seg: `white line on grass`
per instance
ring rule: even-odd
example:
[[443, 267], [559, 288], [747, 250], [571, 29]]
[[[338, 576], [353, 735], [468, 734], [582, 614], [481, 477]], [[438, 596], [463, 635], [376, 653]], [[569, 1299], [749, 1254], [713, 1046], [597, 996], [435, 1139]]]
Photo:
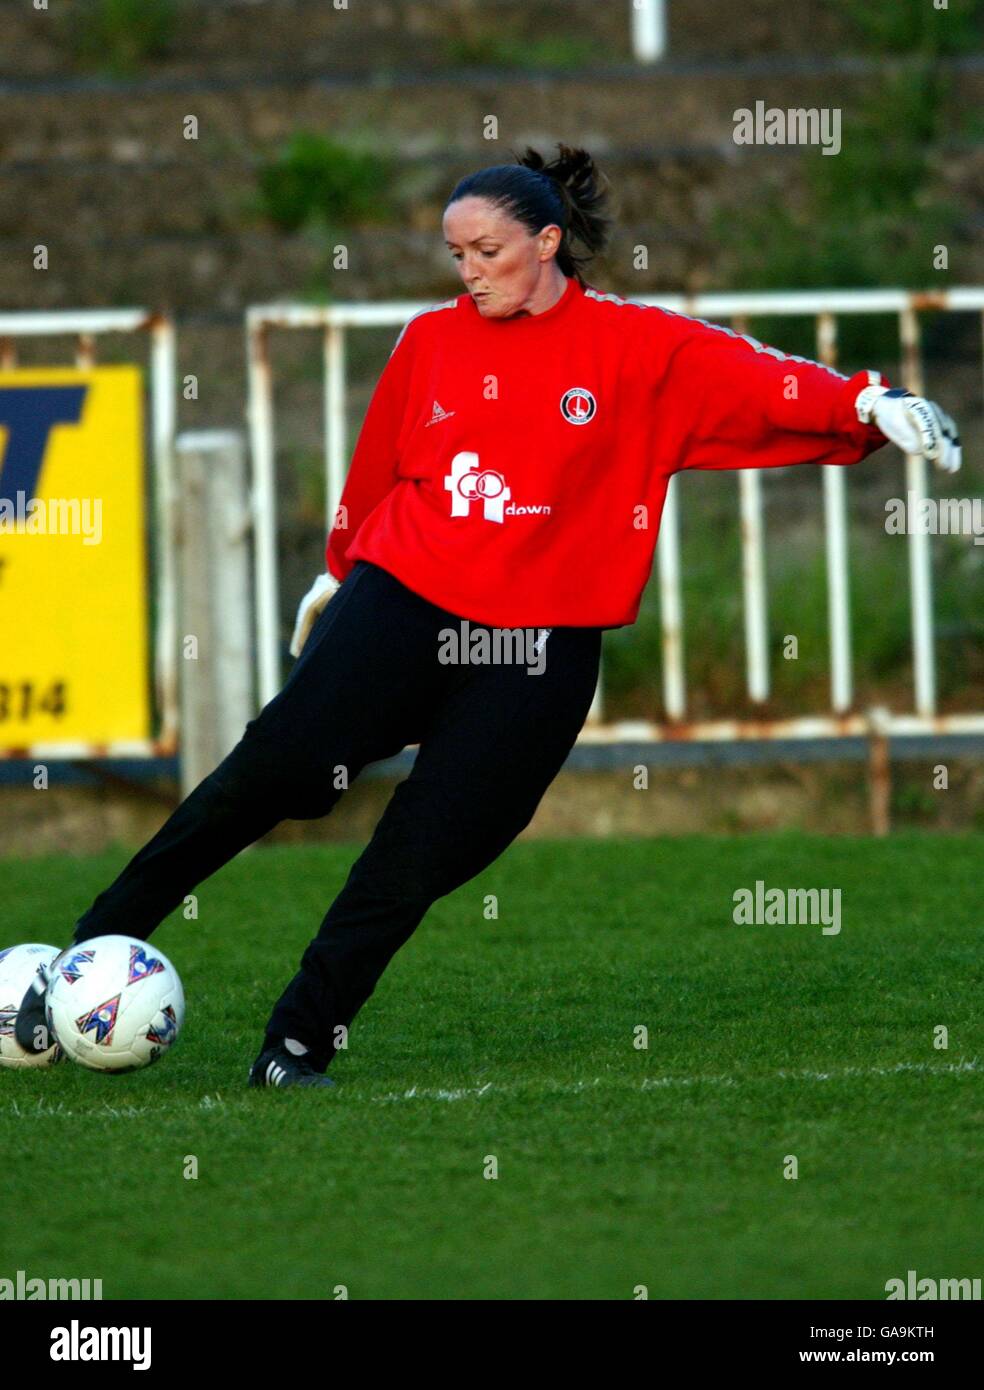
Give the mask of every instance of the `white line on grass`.
[[[630, 1089], [684, 1088], [703, 1085], [733, 1087], [777, 1080], [820, 1082], [856, 1077], [883, 1077], [907, 1073], [938, 1076], [977, 1073], [981, 1070], [979, 1058], [944, 1064], [901, 1062], [889, 1067], [847, 1067], [825, 1072], [806, 1070], [744, 1075], [672, 1076], [645, 1078], [639, 1083], [623, 1081], [610, 1075], [568, 1083], [547, 1080], [543, 1083], [529, 1082], [484, 1083], [480, 1086], [451, 1089], [414, 1086], [404, 1091], [365, 1097], [373, 1103], [384, 1104], [411, 1100], [454, 1101], [481, 1098], [490, 1094], [505, 1095], [533, 1089], [555, 1095], [573, 1095], [601, 1086], [622, 1085]], [[86, 1118], [131, 1119], [152, 1112], [155, 1106], [112, 1107], [105, 1104], [85, 1107], [77, 1111], [60, 1101], [53, 1102], [43, 1096], [22, 1107], [14, 1097], [0, 1107], [0, 1114], [7, 1112], [20, 1119], [40, 1116], [55, 1118], [82, 1116]], [[199, 1108], [207, 1112], [243, 1107], [253, 1098], [238, 1094], [229, 1102], [219, 1094], [200, 1098]]]
[[[690, 1087], [704, 1085], [729, 1087], [776, 1080], [801, 1080], [821, 1082], [851, 1077], [888, 1076], [904, 1073], [940, 1075], [977, 1072], [981, 1069], [977, 1058], [943, 1065], [901, 1062], [889, 1067], [847, 1067], [827, 1072], [809, 1071], [781, 1071], [767, 1075], [727, 1076], [667, 1076], [643, 1079], [637, 1088], [643, 1090], [670, 1087]], [[541, 1089], [536, 1082], [502, 1083], [487, 1082], [480, 1087], [449, 1089], [414, 1086], [403, 1092], [393, 1092], [370, 1098], [376, 1103], [388, 1103], [418, 1099], [423, 1100], [454, 1101], [479, 1098], [492, 1092], [500, 1094], [525, 1090], [532, 1086]], [[611, 1077], [597, 1077], [591, 1080], [571, 1083], [547, 1082], [542, 1087], [552, 1094], [574, 1094], [611, 1082]]]
[[78, 1113], [84, 1114], [87, 1118], [100, 1117], [129, 1119], [145, 1114], [148, 1107], [129, 1106], [120, 1108], [104, 1105], [89, 1106], [82, 1112], [78, 1112], [66, 1106], [62, 1101], [53, 1102], [42, 1096], [36, 1098], [33, 1104], [22, 1109], [15, 1098], [10, 1099], [8, 1107], [11, 1113], [18, 1118], [27, 1118], [32, 1115], [38, 1115], [63, 1117], [73, 1117]]

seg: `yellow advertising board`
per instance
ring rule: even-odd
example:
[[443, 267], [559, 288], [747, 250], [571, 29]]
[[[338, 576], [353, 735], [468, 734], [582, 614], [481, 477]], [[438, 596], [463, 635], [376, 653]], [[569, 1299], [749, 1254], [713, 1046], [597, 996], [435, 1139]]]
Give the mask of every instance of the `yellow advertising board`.
[[0, 750], [25, 749], [37, 743], [82, 742], [95, 745], [150, 737], [150, 709], [144, 503], [143, 382], [141, 369], [128, 365], [88, 369], [32, 369], [0, 371]]

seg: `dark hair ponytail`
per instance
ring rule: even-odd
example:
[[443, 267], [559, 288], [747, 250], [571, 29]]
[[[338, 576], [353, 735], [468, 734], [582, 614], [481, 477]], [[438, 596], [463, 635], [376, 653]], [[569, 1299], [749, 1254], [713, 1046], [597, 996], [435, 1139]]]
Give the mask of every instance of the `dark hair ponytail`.
[[[584, 284], [580, 269], [608, 244], [612, 218], [607, 213], [610, 185], [587, 151], [558, 144], [558, 157], [548, 162], [535, 150], [528, 147], [515, 164], [488, 167], [465, 177], [455, 186], [447, 206], [467, 196], [482, 197], [519, 221], [534, 235], [550, 224], [557, 224], [564, 233], [555, 258], [562, 273]], [[586, 254], [573, 251], [574, 243], [583, 247]]]

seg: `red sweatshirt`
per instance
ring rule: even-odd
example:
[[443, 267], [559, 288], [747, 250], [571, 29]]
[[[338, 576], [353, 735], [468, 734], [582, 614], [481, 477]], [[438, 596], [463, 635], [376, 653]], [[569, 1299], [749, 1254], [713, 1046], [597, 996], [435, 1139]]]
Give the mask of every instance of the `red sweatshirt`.
[[341, 581], [359, 558], [378, 564], [419, 595], [465, 619], [500, 627], [621, 626], [635, 621], [650, 572], [668, 480], [678, 470], [856, 463], [886, 442], [879, 429], [858, 422], [853, 402], [864, 385], [888, 383], [877, 373], [842, 374], [700, 320], [584, 288], [571, 277], [560, 300], [544, 314], [485, 320], [467, 293], [415, 315], [404, 327], [378, 383], [363, 424], [327, 548], [327, 568]]

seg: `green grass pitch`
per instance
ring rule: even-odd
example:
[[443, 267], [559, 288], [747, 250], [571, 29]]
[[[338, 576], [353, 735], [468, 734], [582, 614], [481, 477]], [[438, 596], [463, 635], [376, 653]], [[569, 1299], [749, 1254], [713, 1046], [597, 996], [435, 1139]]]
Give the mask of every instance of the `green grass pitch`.
[[[267, 1015], [360, 847], [257, 847], [199, 888], [199, 921], [173, 916], [153, 937], [181, 970], [189, 1008], [175, 1051], [149, 1071], [111, 1079], [66, 1064], [43, 1072], [0, 1072], [4, 1144], [0, 1276], [103, 1278], [104, 1298], [335, 1298], [341, 1286], [355, 1299], [632, 1299], [643, 1285], [651, 1298], [884, 1298], [888, 1278], [980, 1276], [982, 1215], [981, 837], [903, 834], [882, 841], [781, 835], [746, 839], [520, 842], [475, 881], [439, 902], [389, 968], [332, 1068], [340, 1085], [328, 1092], [249, 1092], [244, 1082]], [[0, 864], [5, 940], [66, 943], [68, 926], [125, 862], [115, 855]], [[735, 926], [731, 895], [759, 879], [772, 887], [840, 887], [843, 929], [835, 937], [814, 926]], [[498, 895], [498, 919], [485, 917], [485, 895]], [[783, 1178], [785, 1156], [797, 1156], [798, 1178]], [[936, 1026], [948, 1028], [948, 1049], [933, 1048]], [[185, 1179], [186, 1156], [198, 1157], [198, 1179]], [[633, 1046], [638, 1025], [648, 1028], [648, 1049]]]

